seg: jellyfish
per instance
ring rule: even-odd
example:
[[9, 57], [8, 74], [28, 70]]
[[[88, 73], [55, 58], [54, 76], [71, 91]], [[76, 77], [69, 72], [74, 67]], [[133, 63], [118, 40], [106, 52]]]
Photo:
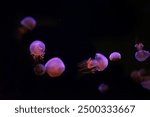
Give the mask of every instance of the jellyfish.
[[149, 75], [149, 80], [144, 81], [140, 83], [143, 88], [150, 90], [150, 77]]
[[135, 55], [136, 60], [140, 62], [144, 62], [146, 60], [150, 57], [150, 52], [145, 50], [140, 50], [136, 52]]
[[96, 53], [95, 58], [94, 59], [90, 58], [89, 59], [82, 62], [78, 64], [79, 68], [79, 72], [86, 73], [84, 74], [95, 73], [97, 71], [101, 71], [105, 70], [108, 65], [108, 60], [104, 55], [100, 53]]
[[46, 69], [44, 65], [42, 64], [38, 64], [34, 67], [34, 71], [36, 75], [41, 76], [45, 74]]
[[49, 76], [53, 78], [55, 78], [61, 76], [65, 70], [65, 66], [63, 62], [60, 58], [56, 57], [55, 57], [51, 59], [45, 64], [46, 71]]
[[36, 40], [37, 41], [33, 41], [30, 45], [30, 49], [29, 47], [30, 51], [30, 53], [32, 56], [34, 60], [43, 60], [44, 59], [45, 49], [45, 45], [42, 41]]
[[135, 44], [135, 46], [136, 50], [137, 48], [137, 52], [135, 52], [135, 59], [140, 62], [144, 62], [146, 60], [150, 57], [150, 52], [145, 50], [143, 50], [144, 45], [142, 43], [139, 43]]
[[115, 52], [111, 53], [109, 57], [110, 61], [117, 61], [121, 59], [121, 54], [118, 52]]
[[25, 34], [29, 31], [31, 31], [35, 28], [37, 23], [36, 24], [36, 20], [32, 17], [28, 16], [24, 18], [20, 21], [20, 25], [21, 25], [17, 30], [17, 36], [18, 38], [22, 38], [24, 34]]
[[109, 86], [106, 84], [103, 83], [99, 85], [98, 89], [101, 93], [105, 93], [109, 91]]

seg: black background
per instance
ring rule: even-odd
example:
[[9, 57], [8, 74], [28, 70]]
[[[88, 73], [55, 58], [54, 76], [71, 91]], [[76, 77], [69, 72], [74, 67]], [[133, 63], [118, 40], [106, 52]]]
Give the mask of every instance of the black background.
[[[42, 1], [33, 2], [29, 1], [22, 1], [14, 3], [9, 2], [4, 4], [1, 10], [1, 56], [2, 60], [1, 63], [2, 73], [0, 79], [0, 99], [150, 99], [150, 92], [139, 85], [134, 83], [130, 77], [131, 70], [143, 68], [149, 69], [149, 60], [142, 63], [137, 62], [134, 57], [135, 47], [134, 49], [135, 40], [140, 39], [145, 46], [146, 51], [150, 49], [149, 33], [150, 31], [150, 3], [146, 1], [124, 0], [88, 0], [84, 1], [78, 0], [57, 0], [48, 2]], [[42, 40], [46, 46], [46, 54], [44, 60], [44, 64], [51, 58], [56, 56], [61, 58], [64, 62], [66, 66], [66, 69], [63, 75], [58, 78], [51, 78], [47, 76], [40, 77], [35, 75], [33, 71], [33, 62], [29, 52], [29, 44], [36, 39]], [[110, 53], [114, 51], [119, 51], [122, 55], [122, 60], [118, 62], [109, 62], [109, 65], [105, 71], [91, 75], [80, 75], [77, 71], [77, 64], [82, 61], [90, 57], [94, 57], [95, 53], [98, 52], [102, 53], [108, 58]], [[37, 21], [37, 28], [27, 34], [19, 41], [15, 36], [15, 32], [21, 19], [27, 16], [33, 16]], [[110, 87], [110, 91], [104, 95], [97, 90], [100, 83], [107, 83]]]

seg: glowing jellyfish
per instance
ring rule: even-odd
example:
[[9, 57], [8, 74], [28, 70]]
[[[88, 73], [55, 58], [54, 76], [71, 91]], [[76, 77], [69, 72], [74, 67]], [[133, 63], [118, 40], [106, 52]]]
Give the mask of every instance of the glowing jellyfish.
[[23, 19], [22, 19], [20, 23], [21, 25], [29, 30], [33, 30], [36, 26], [36, 20], [32, 17], [28, 16], [26, 17]]
[[149, 80], [148, 80], [141, 82], [141, 86], [146, 89], [150, 90], [150, 77], [149, 75]]
[[26, 17], [20, 21], [20, 25], [22, 26], [18, 27], [16, 36], [18, 37], [16, 38], [22, 38], [24, 35], [25, 34], [29, 31], [32, 31], [36, 26], [36, 20], [33, 18], [29, 16]]
[[46, 69], [44, 65], [42, 64], [38, 64], [34, 67], [34, 71], [36, 75], [41, 76], [45, 74]]
[[111, 53], [109, 57], [110, 61], [117, 61], [121, 59], [121, 54], [118, 52], [115, 52]]
[[140, 50], [135, 53], [135, 57], [137, 61], [142, 62], [146, 60], [150, 57], [150, 52], [148, 51], [142, 50]]
[[65, 70], [65, 66], [63, 62], [60, 58], [56, 57], [55, 57], [51, 59], [45, 64], [46, 71], [49, 76], [55, 78], [56, 77], [60, 77], [58, 76], [62, 75]]
[[136, 43], [134, 47], [138, 50], [142, 50], [144, 46], [142, 43]]
[[108, 92], [109, 90], [109, 86], [108, 85], [103, 83], [104, 84], [100, 84], [98, 88], [98, 90], [102, 93]]
[[108, 65], [108, 60], [103, 54], [97, 53], [96, 52], [95, 59], [93, 59], [89, 58], [88, 60], [81, 62], [78, 66], [80, 67], [79, 72], [86, 73], [95, 73], [97, 71], [101, 71], [105, 70]]
[[37, 41], [33, 41], [30, 45], [30, 49], [29, 47], [30, 51], [30, 52], [34, 60], [39, 60], [37, 59], [43, 60], [44, 59], [45, 49], [45, 45], [42, 41], [36, 40]]

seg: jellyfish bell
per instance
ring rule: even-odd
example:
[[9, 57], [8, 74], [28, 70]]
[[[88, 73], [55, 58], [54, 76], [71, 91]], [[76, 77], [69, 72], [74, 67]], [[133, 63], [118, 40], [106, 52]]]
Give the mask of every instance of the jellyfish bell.
[[103, 83], [104, 84], [100, 84], [98, 88], [98, 89], [101, 93], [105, 93], [109, 91], [109, 86], [108, 85]]
[[[150, 79], [142, 82], [141, 81], [141, 86], [146, 89], [150, 90]], [[149, 75], [149, 77], [150, 77], [150, 76]]]
[[44, 59], [45, 49], [45, 45], [42, 41], [36, 40], [37, 41], [33, 41], [30, 45], [30, 49], [29, 47], [30, 51], [30, 52], [34, 60], [41, 59], [39, 60], [43, 60]]
[[65, 66], [63, 62], [60, 58], [56, 57], [55, 57], [51, 59], [45, 64], [46, 71], [49, 76], [53, 78], [61, 76], [65, 70]]
[[106, 69], [108, 65], [108, 60], [104, 55], [100, 53], [96, 53], [95, 58], [96, 62], [94, 63], [96, 63], [96, 67], [97, 71], [102, 71]]
[[121, 59], [121, 54], [118, 52], [115, 52], [111, 53], [109, 57], [110, 61], [117, 61]]
[[148, 51], [142, 50], [140, 50], [136, 52], [135, 55], [135, 59], [140, 62], [144, 62], [146, 60], [150, 57], [150, 52]]
[[36, 26], [36, 20], [32, 17], [28, 16], [24, 18], [20, 21], [20, 24], [24, 27], [29, 30], [33, 30]]
[[44, 65], [42, 64], [38, 64], [34, 67], [34, 71], [36, 75], [41, 76], [45, 74], [46, 69]]

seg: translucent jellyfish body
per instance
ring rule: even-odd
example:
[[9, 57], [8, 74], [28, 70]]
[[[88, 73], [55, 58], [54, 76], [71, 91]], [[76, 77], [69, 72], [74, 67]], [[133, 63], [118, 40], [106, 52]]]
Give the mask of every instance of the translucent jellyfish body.
[[46, 69], [44, 65], [42, 64], [38, 64], [34, 67], [34, 71], [36, 75], [41, 76], [45, 74]]
[[63, 62], [60, 58], [56, 57], [55, 57], [51, 59], [45, 64], [46, 71], [49, 76], [55, 78], [56, 77], [60, 77], [58, 76], [62, 75], [65, 70], [65, 66]]
[[121, 54], [118, 52], [115, 52], [111, 53], [109, 57], [110, 61], [117, 61], [121, 59]]
[[39, 60], [37, 59], [43, 60], [44, 59], [45, 49], [45, 45], [42, 41], [36, 40], [37, 41], [33, 41], [30, 45], [30, 49], [29, 47], [30, 51], [30, 52], [34, 60]]
[[141, 82], [141, 86], [146, 89], [149, 90], [150, 90], [150, 77], [149, 75], [149, 80], [148, 80]]
[[36, 26], [36, 20], [32, 17], [28, 16], [26, 17], [23, 19], [22, 19], [20, 23], [21, 25], [29, 30], [33, 30]]
[[104, 84], [100, 84], [98, 88], [98, 90], [102, 93], [104, 93], [108, 91], [109, 90], [109, 86], [108, 85], [103, 83]]
[[137, 45], [136, 43], [134, 47], [138, 50], [142, 50], [144, 46], [142, 43], [137, 43]]
[[103, 54], [97, 53], [96, 52], [95, 59], [93, 59], [89, 58], [89, 59], [80, 63], [79, 65], [80, 69], [79, 67], [79, 72], [86, 73], [95, 73], [97, 71], [101, 71], [105, 70], [108, 65], [108, 60]]
[[146, 60], [150, 57], [150, 52], [148, 51], [142, 50], [140, 50], [136, 52], [135, 55], [135, 59], [140, 62], [142, 62]]

